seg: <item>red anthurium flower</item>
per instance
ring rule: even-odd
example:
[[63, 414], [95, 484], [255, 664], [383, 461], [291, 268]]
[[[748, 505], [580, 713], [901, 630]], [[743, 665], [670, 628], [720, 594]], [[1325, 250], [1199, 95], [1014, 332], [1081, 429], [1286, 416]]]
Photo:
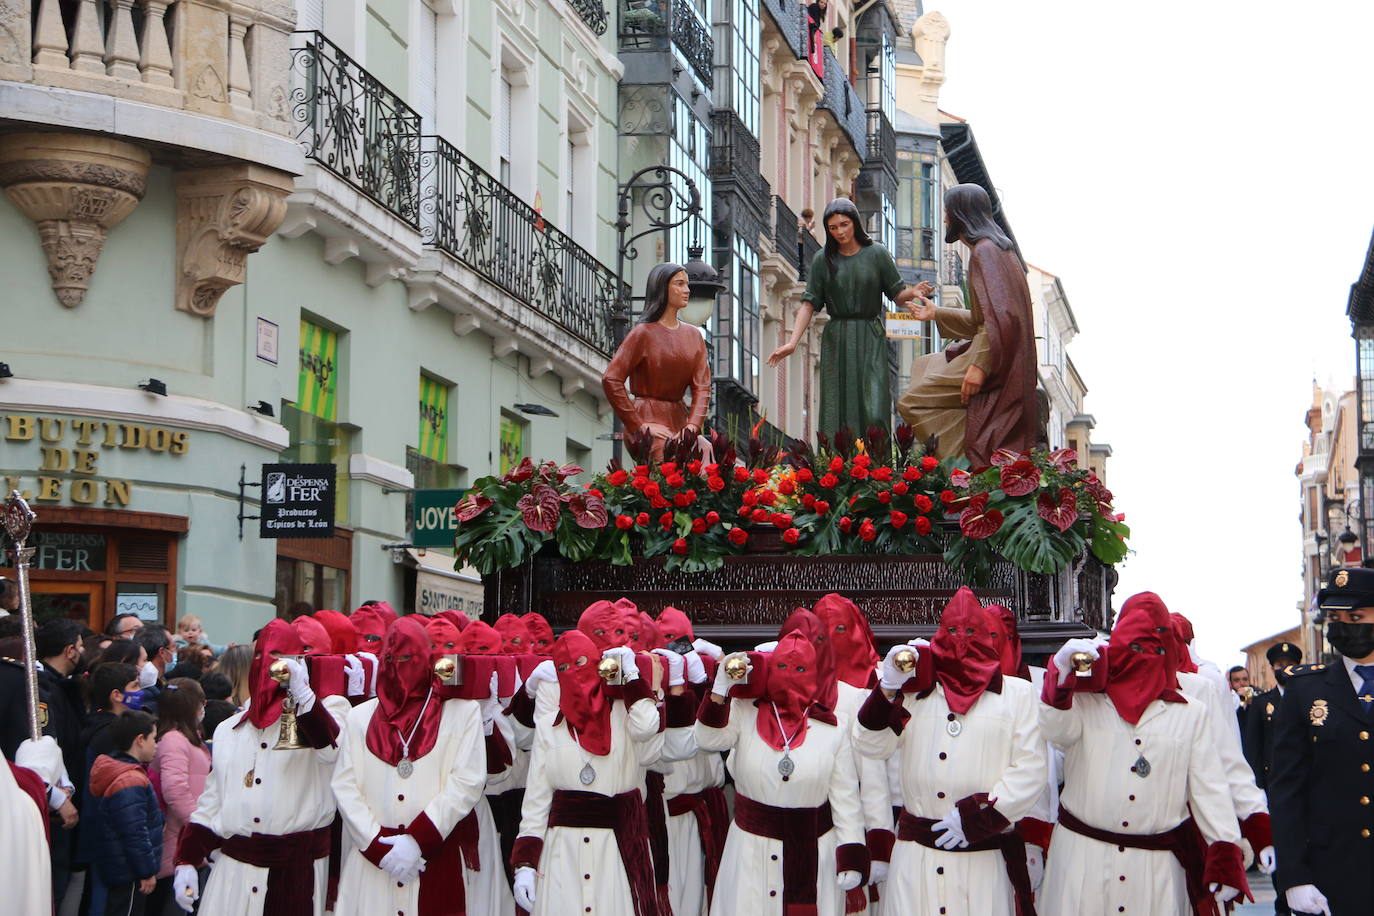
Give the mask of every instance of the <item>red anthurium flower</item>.
[[967, 470], [961, 469], [956, 469], [950, 472], [950, 484], [955, 487], [962, 488], [969, 488], [971, 481], [971, 475]]
[[1019, 459], [1011, 463], [1002, 466], [1000, 472], [1000, 486], [1005, 493], [1010, 496], [1022, 496], [1032, 492], [1040, 485], [1040, 472], [1031, 461], [1024, 459]]
[[986, 508], [988, 499], [987, 494], [983, 493], [972, 497], [960, 516], [960, 527], [963, 534], [972, 539], [985, 539], [996, 533], [1003, 523], [1003, 515], [999, 510]]
[[473, 490], [465, 496], [456, 504], [455, 508], [459, 522], [465, 522], [473, 520], [493, 504], [492, 500]]
[[783, 532], [783, 541], [789, 545], [793, 545], [797, 543], [800, 537], [800, 530], [794, 527], [791, 527]]
[[1037, 512], [1039, 516], [1047, 521], [1061, 532], [1065, 532], [1077, 521], [1078, 515], [1075, 497], [1071, 489], [1067, 488], [1061, 488], [1058, 494], [1059, 498], [1057, 503], [1050, 493], [1042, 493], [1037, 500]]
[[1003, 448], [996, 451], [991, 457], [990, 461], [992, 466], [1002, 467], [1016, 462], [1022, 458], [1020, 454], [1011, 450]]
[[524, 482], [532, 478], [535, 473], [535, 466], [533, 462], [530, 458], [526, 457], [513, 469], [502, 477], [504, 481], [510, 483], [517, 483]]
[[521, 513], [524, 523], [532, 530], [548, 533], [553, 532], [556, 526], [561, 504], [557, 490], [545, 484], [536, 483], [530, 492], [518, 500], [516, 506]]
[[576, 494], [567, 500], [568, 509], [578, 527], [589, 529], [598, 529], [604, 527], [608, 520], [608, 511], [602, 496], [589, 491], [586, 495]]
[[1050, 460], [1056, 469], [1062, 472], [1067, 472], [1072, 470], [1076, 467], [1078, 457], [1075, 450], [1065, 448], [1056, 450], [1050, 453]]

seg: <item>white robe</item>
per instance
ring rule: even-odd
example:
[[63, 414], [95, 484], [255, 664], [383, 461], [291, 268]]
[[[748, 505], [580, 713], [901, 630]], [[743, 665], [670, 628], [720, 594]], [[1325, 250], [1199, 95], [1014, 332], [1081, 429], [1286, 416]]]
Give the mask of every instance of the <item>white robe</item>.
[[[699, 748], [729, 752], [726, 765], [734, 777], [737, 793], [754, 801], [775, 807], [814, 808], [830, 802], [833, 828], [818, 839], [816, 894], [818, 916], [844, 916], [844, 895], [837, 882], [836, 847], [845, 844], [865, 843], [857, 774], [848, 729], [809, 719], [804, 743], [789, 752], [796, 769], [786, 783], [777, 769], [784, 752], [773, 749], [757, 734], [756, 715], [772, 715], [770, 706], [755, 707], [750, 700], [732, 700], [729, 721], [720, 729], [698, 722], [695, 732]], [[782, 911], [783, 883], [782, 841], [752, 834], [731, 823], [710, 910], [711, 916], [769, 916]]]
[[1244, 758], [1240, 738], [1238, 721], [1232, 705], [1233, 692], [1222, 683], [1201, 673], [1178, 672], [1180, 692], [1190, 699], [1196, 699], [1207, 709], [1210, 722], [1209, 731], [1229, 785], [1236, 818], [1241, 822], [1256, 812], [1268, 812], [1266, 798], [1255, 782], [1254, 773]]
[[[329, 780], [338, 754], [337, 747], [303, 750], [275, 750], [280, 720], [261, 730], [248, 721], [235, 728], [247, 713], [245, 709], [221, 723], [215, 731], [212, 749], [212, 768], [189, 823], [202, 825], [221, 838], [257, 833], [278, 836], [331, 826], [336, 810]], [[269, 871], [234, 859], [221, 852], [216, 855], [198, 912], [220, 916], [262, 916]], [[315, 860], [312, 914], [319, 916], [324, 912], [328, 872], [328, 856]], [[339, 708], [325, 701], [323, 708], [339, 722]], [[244, 785], [251, 771], [252, 784]]]
[[[707, 903], [705, 859], [696, 816], [690, 813], [668, 816], [667, 823], [669, 857], [669, 894], [674, 916], [706, 916]], [[666, 771], [664, 798], [670, 800], [680, 795], [698, 793], [708, 788], [723, 787], [725, 780], [724, 762], [718, 752], [698, 749], [685, 760], [673, 761]], [[695, 736], [686, 736], [695, 748]], [[679, 729], [669, 729], [670, 736]], [[694, 729], [680, 729], [689, 733]]]
[[0, 881], [5, 889], [5, 911], [16, 914], [49, 914], [52, 910], [52, 882], [50, 876], [50, 853], [45, 834], [44, 817], [31, 797], [17, 783], [6, 760], [0, 760]]
[[[875, 830], [893, 831], [895, 826], [893, 820], [893, 797], [890, 791], [886, 761], [862, 755], [856, 744], [853, 749], [856, 771], [858, 776], [860, 796], [865, 832]], [[841, 680], [838, 684], [838, 692], [835, 712], [840, 729], [851, 730], [859, 710], [869, 695], [869, 689], [855, 687]], [[872, 904], [857, 912], [877, 916], [878, 909]]]
[[[852, 739], [862, 754], [882, 761], [900, 751], [902, 805], [915, 816], [942, 819], [961, 798], [987, 792], [997, 812], [1013, 824], [1030, 813], [1044, 794], [1047, 776], [1045, 744], [1037, 723], [1038, 698], [1032, 685], [1018, 678], [1003, 676], [1000, 694], [985, 690], [965, 715], [951, 713], [941, 684], [922, 700], [904, 695], [900, 700], [911, 715], [899, 737], [886, 727], [874, 732], [855, 722]], [[952, 851], [928, 848], [914, 841], [896, 842], [883, 901], [885, 912], [900, 914], [946, 913], [985, 916], [1015, 916], [1014, 894], [1000, 850]], [[957, 737], [947, 733], [952, 718], [962, 726]]]
[[[1223, 841], [1239, 844], [1240, 837], [1227, 781], [1215, 751], [1207, 711], [1200, 703], [1151, 702], [1134, 727], [1120, 717], [1106, 693], [1078, 693], [1067, 711], [1040, 704], [1040, 723], [1047, 738], [1065, 752], [1065, 781], [1061, 805], [1087, 824], [1113, 832], [1148, 835], [1166, 832], [1186, 820], [1190, 811], [1207, 843]], [[1036, 908], [1047, 914], [1191, 914], [1183, 870], [1172, 853], [1117, 846], [1080, 835], [1061, 824], [1056, 830]], [[1149, 776], [1141, 778], [1131, 768], [1142, 755], [1150, 764]]]
[[[658, 710], [651, 699], [637, 700], [628, 711], [621, 700], [613, 700], [610, 717], [611, 751], [605, 756], [594, 756], [579, 745], [564, 721], [554, 725], [558, 707], [543, 696], [558, 685], [541, 684], [519, 836], [544, 840], [531, 916], [558, 916], [588, 912], [605, 916], [634, 916], [634, 907], [613, 829], [548, 826], [548, 819], [555, 790], [593, 792], [611, 797], [637, 789], [643, 792], [645, 768], [657, 762], [662, 753], [663, 741]], [[579, 776], [586, 764], [591, 764], [596, 776], [591, 785], [583, 785]]]
[[[483, 797], [478, 802], [475, 808], [479, 829], [478, 850], [481, 870], [473, 871], [464, 864], [464, 881], [466, 904], [466, 916], [509, 916], [513, 913], [514, 903], [511, 888], [507, 880], [500, 843], [500, 837], [486, 796], [500, 794], [501, 790], [493, 791], [493, 785], [505, 783], [511, 766], [496, 774], [487, 774]], [[498, 729], [515, 755], [511, 725], [507, 716], [496, 716], [493, 726]]]
[[437, 743], [432, 750], [414, 761], [411, 778], [401, 779], [397, 768], [378, 759], [366, 746], [366, 732], [379, 703], [375, 698], [354, 708], [349, 714], [331, 786], [353, 847], [342, 865], [336, 910], [342, 916], [384, 914], [416, 916], [421, 882], [417, 880], [401, 884], [362, 855], [383, 827], [403, 829], [423, 813], [445, 839], [480, 800], [486, 777], [486, 759], [481, 712], [476, 701], [450, 699], [443, 702]]

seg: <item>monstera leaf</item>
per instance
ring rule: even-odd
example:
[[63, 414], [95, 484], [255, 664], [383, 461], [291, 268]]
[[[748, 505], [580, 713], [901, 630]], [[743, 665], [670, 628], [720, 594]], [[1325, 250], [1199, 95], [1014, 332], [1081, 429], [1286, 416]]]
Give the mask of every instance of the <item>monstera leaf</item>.
[[1005, 523], [993, 543], [995, 549], [1014, 564], [1027, 571], [1046, 574], [1056, 573], [1074, 558], [1084, 547], [1084, 539], [1072, 527], [1062, 532], [1041, 517], [1036, 502], [1018, 501], [1007, 504]]

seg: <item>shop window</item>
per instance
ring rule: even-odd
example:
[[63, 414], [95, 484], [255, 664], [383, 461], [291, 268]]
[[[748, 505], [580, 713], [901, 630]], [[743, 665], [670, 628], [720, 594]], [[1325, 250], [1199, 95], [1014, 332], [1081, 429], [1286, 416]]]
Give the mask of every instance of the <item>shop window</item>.
[[339, 392], [341, 388], [341, 334], [302, 319], [300, 335], [297, 399], [295, 404], [283, 404], [280, 421], [290, 434], [290, 444], [280, 457], [283, 463], [331, 463], [336, 466], [339, 485], [336, 489], [335, 518], [338, 523], [345, 524], [349, 518], [347, 477], [352, 438], [337, 420]]
[[346, 570], [308, 561], [279, 556], [277, 562], [276, 593], [277, 615], [289, 620], [322, 609], [336, 609], [348, 612], [347, 592], [348, 574]]
[[421, 457], [441, 465], [447, 461], [450, 387], [422, 374], [419, 381], [419, 421], [417, 439], [418, 445], [416, 450]]
[[505, 474], [518, 465], [526, 453], [526, 424], [513, 416], [502, 414], [500, 426], [499, 474]]

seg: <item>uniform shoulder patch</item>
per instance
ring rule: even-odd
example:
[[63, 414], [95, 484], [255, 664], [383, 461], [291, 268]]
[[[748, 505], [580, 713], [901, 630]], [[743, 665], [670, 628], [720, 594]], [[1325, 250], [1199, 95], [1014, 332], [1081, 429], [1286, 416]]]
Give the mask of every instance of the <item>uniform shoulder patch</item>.
[[1326, 667], [1324, 664], [1308, 664], [1302, 665], [1291, 666], [1285, 669], [1289, 677], [1299, 677], [1324, 671]]

